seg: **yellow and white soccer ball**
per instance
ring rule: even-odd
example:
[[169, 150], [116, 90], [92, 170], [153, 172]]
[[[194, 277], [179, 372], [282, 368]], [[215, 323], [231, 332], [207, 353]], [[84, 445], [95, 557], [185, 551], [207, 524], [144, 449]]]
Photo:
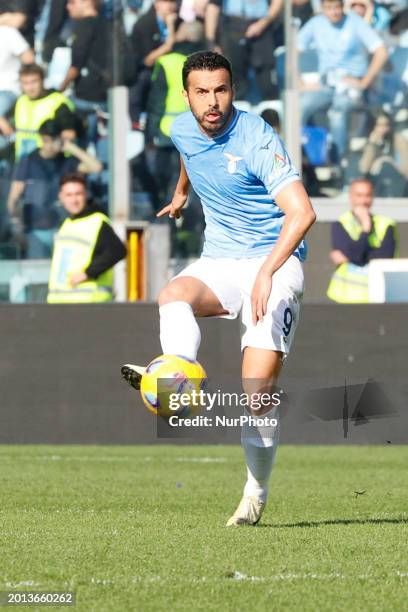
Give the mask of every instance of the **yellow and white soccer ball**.
[[205, 388], [207, 377], [206, 372], [198, 361], [179, 355], [163, 354], [150, 362], [141, 378], [140, 390], [143, 401], [146, 406], [153, 414], [165, 417], [176, 415], [189, 416], [200, 410], [201, 405], [187, 405], [177, 407], [178, 403], [177, 397], [186, 396], [192, 397], [194, 391], [195, 398]]

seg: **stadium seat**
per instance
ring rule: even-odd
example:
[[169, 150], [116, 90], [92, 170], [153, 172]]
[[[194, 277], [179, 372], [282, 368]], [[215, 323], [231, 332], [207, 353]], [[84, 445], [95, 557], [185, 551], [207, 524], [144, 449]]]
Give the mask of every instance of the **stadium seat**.
[[[302, 75], [302, 78], [307, 82], [318, 82], [319, 78], [318, 65], [318, 58], [315, 49], [310, 49], [299, 54], [299, 69]], [[275, 49], [274, 53], [279, 89], [282, 91], [285, 87], [285, 58], [286, 54], [284, 45]]]
[[252, 106], [248, 101], [244, 100], [235, 100], [234, 102], [234, 106], [241, 111], [250, 112], [252, 111]]
[[45, 86], [48, 88], [52, 88], [59, 89], [71, 64], [72, 53], [70, 47], [57, 47], [54, 51], [51, 61], [48, 67], [48, 74], [45, 81]]

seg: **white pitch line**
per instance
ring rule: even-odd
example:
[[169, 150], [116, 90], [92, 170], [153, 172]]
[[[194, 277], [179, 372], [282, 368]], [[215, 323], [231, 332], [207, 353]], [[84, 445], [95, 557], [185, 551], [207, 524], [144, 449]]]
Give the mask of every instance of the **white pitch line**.
[[[285, 581], [312, 581], [341, 580], [353, 580], [357, 579], [370, 581], [393, 577], [408, 578], [408, 572], [395, 571], [381, 576], [365, 574], [353, 575], [355, 574], [348, 575], [335, 572], [334, 573], [322, 574], [312, 572], [304, 573], [295, 573], [275, 574], [268, 576], [255, 576], [247, 575], [238, 571], [234, 571], [231, 575], [218, 577], [211, 576], [193, 577], [179, 577], [180, 581], [191, 584], [204, 582], [211, 583], [219, 583], [220, 581], [231, 580], [238, 582], [244, 582], [263, 583]], [[151, 575], [153, 576], [133, 576], [130, 581], [135, 584], [152, 583], [160, 582], [163, 583], [174, 582], [174, 578], [169, 576]], [[122, 577], [111, 578], [91, 578], [90, 583], [100, 585], [110, 585], [123, 583], [129, 581]]]
[[178, 462], [204, 463], [225, 463], [226, 459], [221, 457], [217, 458], [211, 457], [177, 457], [175, 460]]

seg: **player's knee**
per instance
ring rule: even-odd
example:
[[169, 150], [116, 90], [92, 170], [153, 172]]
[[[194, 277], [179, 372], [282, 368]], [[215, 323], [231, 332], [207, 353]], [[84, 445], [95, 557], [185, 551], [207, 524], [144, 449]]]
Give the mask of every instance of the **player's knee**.
[[184, 301], [188, 302], [187, 288], [186, 288], [184, 283], [178, 279], [171, 282], [165, 287], [161, 291], [159, 295], [158, 299], [159, 307], [169, 303], [177, 301]]

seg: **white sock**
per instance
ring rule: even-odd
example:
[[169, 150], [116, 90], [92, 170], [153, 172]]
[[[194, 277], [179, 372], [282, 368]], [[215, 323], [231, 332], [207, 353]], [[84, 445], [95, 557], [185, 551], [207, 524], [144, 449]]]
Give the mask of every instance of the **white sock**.
[[182, 301], [175, 301], [164, 305], [159, 308], [160, 318], [160, 338], [163, 354], [173, 354], [182, 355], [190, 359], [196, 359], [201, 340], [201, 333], [190, 304]]
[[279, 414], [277, 406], [266, 414], [262, 415], [261, 419], [267, 418], [274, 419], [278, 421], [277, 427], [269, 426], [266, 427], [247, 424], [243, 425], [241, 433], [241, 443], [244, 449], [247, 468], [247, 481], [244, 488], [244, 496], [253, 496], [265, 503], [267, 498], [269, 481], [274, 461], [279, 438]]

